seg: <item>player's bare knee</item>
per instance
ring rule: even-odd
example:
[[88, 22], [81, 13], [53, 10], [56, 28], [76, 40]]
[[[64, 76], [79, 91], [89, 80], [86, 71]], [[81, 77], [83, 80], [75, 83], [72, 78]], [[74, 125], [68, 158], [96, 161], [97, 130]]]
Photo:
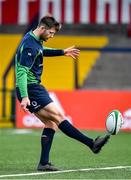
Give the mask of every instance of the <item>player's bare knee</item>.
[[64, 114], [62, 113], [58, 113], [58, 116], [57, 114], [59, 122], [62, 122], [65, 118]]
[[48, 120], [45, 122], [45, 128], [50, 128], [55, 130], [55, 132], [58, 128], [55, 122]]
[[53, 114], [53, 117], [57, 125], [58, 125], [65, 119], [65, 115], [63, 113], [59, 112], [55, 112], [55, 114]]

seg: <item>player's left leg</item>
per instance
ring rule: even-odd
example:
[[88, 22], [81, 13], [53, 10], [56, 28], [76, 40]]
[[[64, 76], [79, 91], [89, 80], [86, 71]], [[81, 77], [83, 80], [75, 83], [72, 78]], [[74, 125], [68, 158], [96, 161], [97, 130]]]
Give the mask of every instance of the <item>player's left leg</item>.
[[44, 121], [45, 126], [42, 133], [41, 138], [41, 151], [40, 160], [38, 164], [37, 170], [42, 171], [58, 171], [59, 169], [57, 168], [49, 162], [50, 152], [53, 140], [55, 133], [56, 132], [58, 128], [56, 124], [54, 122], [44, 119], [38, 115], [37, 116], [43, 123]]

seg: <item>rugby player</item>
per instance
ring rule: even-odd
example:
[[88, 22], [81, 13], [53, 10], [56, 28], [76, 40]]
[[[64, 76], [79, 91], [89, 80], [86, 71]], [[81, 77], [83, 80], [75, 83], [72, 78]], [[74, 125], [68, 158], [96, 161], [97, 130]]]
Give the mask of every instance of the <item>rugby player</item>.
[[57, 49], [47, 48], [43, 46], [43, 42], [49, 41], [47, 39], [53, 38], [56, 33], [61, 29], [61, 24], [54, 19], [56, 18], [49, 16], [44, 16], [40, 21], [36, 29], [30, 31], [25, 35], [20, 44], [17, 50], [16, 55], [16, 93], [18, 98], [20, 102], [21, 108], [25, 111], [29, 111], [35, 114], [35, 116], [39, 118], [45, 125], [45, 127], [42, 133], [41, 140], [41, 153], [40, 160], [37, 167], [37, 171], [55, 171], [60, 170], [52, 164], [49, 160], [49, 156], [51, 147], [55, 133], [58, 128], [66, 135], [86, 145], [94, 154], [99, 153], [101, 149], [105, 144], [108, 140], [110, 136], [106, 135], [103, 137], [97, 137], [95, 140], [91, 138], [86, 136], [77, 129], [67, 120], [65, 115], [58, 109], [54, 103], [45, 87], [41, 83], [41, 77], [43, 70], [43, 57], [48, 56], [69, 56], [75, 59], [79, 56], [80, 51], [76, 48], [72, 47], [62, 50], [63, 49]]

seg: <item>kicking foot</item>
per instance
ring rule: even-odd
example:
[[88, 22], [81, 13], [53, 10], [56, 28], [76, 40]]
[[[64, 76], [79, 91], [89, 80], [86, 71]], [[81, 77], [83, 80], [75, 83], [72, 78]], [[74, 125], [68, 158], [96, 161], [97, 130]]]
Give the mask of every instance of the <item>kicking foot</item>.
[[55, 166], [50, 163], [45, 164], [47, 165], [41, 165], [39, 162], [37, 169], [39, 171], [59, 171], [59, 169], [55, 167]]
[[110, 137], [110, 135], [105, 135], [105, 137], [98, 137], [94, 140], [93, 145], [93, 147], [91, 149], [93, 152], [94, 153], [96, 154], [100, 152], [102, 148], [108, 141]]

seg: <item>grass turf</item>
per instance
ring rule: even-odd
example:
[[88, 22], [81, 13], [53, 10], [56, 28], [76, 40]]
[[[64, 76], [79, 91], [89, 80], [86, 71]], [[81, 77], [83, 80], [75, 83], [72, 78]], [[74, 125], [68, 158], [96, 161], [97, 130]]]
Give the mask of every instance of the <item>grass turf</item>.
[[[51, 155], [51, 161], [58, 167], [63, 170], [70, 169], [80, 169], [100, 167], [119, 166], [131, 166], [131, 133], [127, 132], [120, 132], [117, 136], [112, 136], [109, 142], [103, 149], [101, 153], [97, 155], [93, 154], [86, 146], [74, 140], [67, 137], [60, 132], [57, 132], [52, 146]], [[26, 173], [24, 174], [35, 172], [37, 173], [36, 168], [39, 159], [40, 149], [40, 140], [41, 130], [31, 130], [27, 131], [21, 130], [20, 131], [13, 129], [0, 129], [0, 175], [13, 174], [21, 174]], [[131, 179], [131, 167], [126, 169], [104, 170], [100, 170], [80, 172], [81, 171], [56, 174], [47, 174], [30, 176], [10, 177], [4, 177], [10, 179]], [[103, 135], [103, 132], [90, 132], [84, 131], [84, 133], [94, 138], [98, 135]]]

